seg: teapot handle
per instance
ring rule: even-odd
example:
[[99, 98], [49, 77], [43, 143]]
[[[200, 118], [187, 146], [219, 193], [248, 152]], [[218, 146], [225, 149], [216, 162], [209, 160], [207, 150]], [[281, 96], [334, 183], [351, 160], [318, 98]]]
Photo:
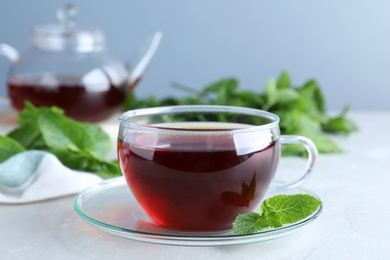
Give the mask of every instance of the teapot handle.
[[[7, 44], [1, 43], [0, 44], [0, 55], [4, 55], [5, 56], [12, 62], [16, 62], [19, 58], [19, 52], [13, 47]], [[8, 97], [0, 96], [0, 107], [8, 107], [10, 102], [9, 101]]]
[[13, 62], [17, 61], [19, 58], [19, 52], [13, 47], [7, 44], [1, 43], [0, 44], [0, 55], [4, 55], [5, 56], [10, 60]]
[[152, 59], [159, 45], [163, 35], [162, 31], [158, 31], [153, 33], [146, 43], [143, 50], [141, 50], [145, 52], [139, 56], [137, 63], [136, 61], [135, 66], [130, 68], [129, 76], [128, 81], [129, 90], [133, 90], [135, 86], [139, 81], [144, 72]]

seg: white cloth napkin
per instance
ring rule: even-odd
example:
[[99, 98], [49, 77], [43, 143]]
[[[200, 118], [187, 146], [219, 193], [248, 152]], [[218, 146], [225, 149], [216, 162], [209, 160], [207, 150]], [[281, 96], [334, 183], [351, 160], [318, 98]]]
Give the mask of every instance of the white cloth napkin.
[[13, 204], [29, 203], [69, 195], [74, 194], [102, 180], [99, 176], [90, 173], [74, 171], [64, 166], [54, 155], [47, 152], [33, 150], [20, 153], [12, 157], [0, 164], [0, 203]]

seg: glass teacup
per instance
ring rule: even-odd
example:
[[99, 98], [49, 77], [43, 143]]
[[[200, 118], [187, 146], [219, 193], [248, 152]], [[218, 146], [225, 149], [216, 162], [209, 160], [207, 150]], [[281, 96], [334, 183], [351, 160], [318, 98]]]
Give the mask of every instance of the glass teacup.
[[[181, 231], [211, 231], [229, 229], [237, 215], [256, 209], [266, 194], [271, 188], [280, 192], [297, 187], [304, 183], [311, 174], [317, 157], [317, 149], [311, 140], [301, 136], [285, 136], [280, 134], [278, 116], [265, 111], [241, 107], [202, 105], [180, 106], [149, 108], [128, 111], [119, 116], [120, 126], [118, 138], [118, 156], [122, 172], [130, 189], [145, 212], [160, 226]], [[281, 144], [300, 144], [305, 146], [308, 152], [307, 166], [303, 174], [299, 179], [280, 186], [271, 186], [280, 157]]]

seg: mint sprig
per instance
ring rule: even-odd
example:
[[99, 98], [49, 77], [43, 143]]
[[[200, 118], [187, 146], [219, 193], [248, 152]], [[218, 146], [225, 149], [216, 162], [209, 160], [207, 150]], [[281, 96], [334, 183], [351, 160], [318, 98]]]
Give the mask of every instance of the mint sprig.
[[250, 212], [238, 215], [233, 224], [233, 231], [237, 234], [249, 234], [258, 232], [270, 228], [278, 228], [283, 226], [283, 225], [295, 223], [306, 218], [315, 212], [322, 203], [319, 199], [307, 194], [295, 194], [293, 195], [278, 195], [265, 200], [260, 208], [260, 214], [255, 212]]

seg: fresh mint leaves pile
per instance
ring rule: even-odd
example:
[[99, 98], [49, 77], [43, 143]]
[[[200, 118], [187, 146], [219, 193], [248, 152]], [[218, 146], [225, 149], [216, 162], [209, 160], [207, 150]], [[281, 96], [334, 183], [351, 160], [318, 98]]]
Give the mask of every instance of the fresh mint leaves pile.
[[319, 208], [322, 203], [321, 201], [310, 195], [306, 194], [296, 194], [294, 195], [278, 195], [265, 200], [260, 208], [260, 213], [250, 212], [238, 215], [233, 224], [233, 231], [237, 234], [241, 235], [255, 233], [270, 228], [278, 228], [288, 224], [292, 224], [308, 217], [314, 213]]
[[111, 141], [109, 137], [98, 125], [78, 122], [65, 116], [63, 110], [56, 107], [42, 107], [38, 108], [27, 101], [24, 109], [20, 112], [18, 117], [19, 127], [5, 136], [0, 136], [0, 163], [6, 160], [16, 154], [28, 150], [44, 150], [56, 155], [59, 160], [66, 166], [75, 170], [90, 172], [94, 173], [104, 178], [108, 178], [121, 175], [119, 165], [117, 161], [108, 161], [107, 158], [112, 148]]
[[[153, 96], [143, 99], [137, 98], [132, 92], [128, 97], [125, 106], [125, 110], [140, 108], [173, 105], [188, 105], [201, 104], [224, 105], [239, 106], [248, 107], [265, 110], [277, 114], [280, 118], [280, 128], [283, 135], [301, 135], [310, 138], [316, 145], [320, 153], [338, 153], [343, 151], [335, 142], [326, 137], [326, 134], [349, 134], [358, 128], [352, 121], [347, 118], [348, 107], [347, 105], [339, 115], [332, 117], [327, 115], [325, 100], [319, 84], [314, 80], [309, 80], [302, 85], [297, 87], [293, 86], [288, 73], [282, 72], [277, 80], [273, 79], [266, 81], [264, 93], [259, 93], [251, 91], [240, 90], [238, 80], [234, 78], [224, 79], [207, 86], [199, 91], [180, 84], [174, 84], [173, 86], [181, 90], [188, 92], [188, 96], [182, 98], [168, 97], [160, 100]], [[283, 155], [304, 155], [306, 152], [304, 147], [300, 145], [288, 145], [283, 148]]]

